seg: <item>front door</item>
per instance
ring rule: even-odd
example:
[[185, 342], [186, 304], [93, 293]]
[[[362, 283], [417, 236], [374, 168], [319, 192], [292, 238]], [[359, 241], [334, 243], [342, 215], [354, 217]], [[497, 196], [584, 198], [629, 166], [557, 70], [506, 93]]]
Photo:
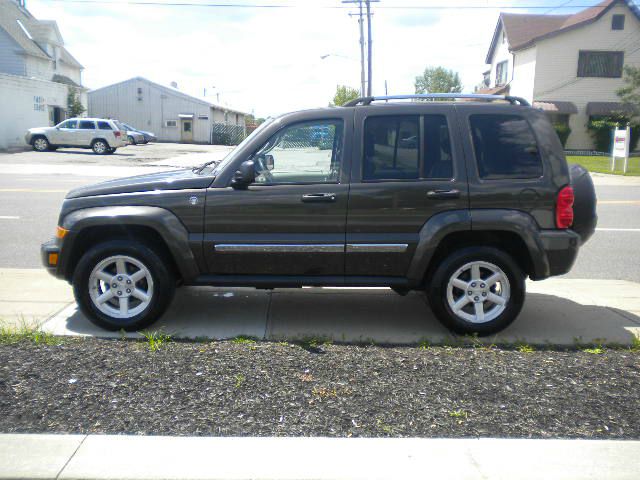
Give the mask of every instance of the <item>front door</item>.
[[356, 138], [360, 139], [354, 155], [346, 238], [346, 275], [381, 276], [405, 277], [419, 239], [419, 232], [428, 220], [435, 215], [443, 212], [468, 209], [468, 194], [463, 152], [457, 133], [454, 109], [433, 102], [408, 114], [405, 107], [365, 108], [358, 109], [356, 115]]
[[55, 130], [52, 132], [51, 139], [52, 143], [56, 145], [76, 145], [76, 137], [78, 122], [75, 118], [64, 122], [57, 126]]
[[181, 118], [181, 142], [189, 143], [193, 142], [193, 118]]
[[235, 189], [227, 185], [211, 188], [207, 192], [205, 219], [205, 233], [203, 246], [210, 273], [221, 275], [344, 276], [345, 227], [348, 197], [348, 158], [344, 132], [351, 124], [349, 111], [338, 111], [333, 118], [308, 119], [284, 125], [271, 134], [261, 146], [247, 157], [254, 160], [256, 167], [256, 181], [245, 189]]

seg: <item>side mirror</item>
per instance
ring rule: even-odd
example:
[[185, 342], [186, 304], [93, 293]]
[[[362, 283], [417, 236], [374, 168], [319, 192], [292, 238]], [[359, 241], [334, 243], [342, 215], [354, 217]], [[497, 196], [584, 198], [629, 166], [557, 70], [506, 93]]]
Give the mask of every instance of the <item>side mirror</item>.
[[246, 188], [249, 184], [253, 183], [255, 179], [255, 165], [252, 160], [247, 160], [240, 164], [239, 169], [235, 172], [231, 182], [231, 185], [233, 188], [240, 189]]
[[273, 155], [268, 154], [264, 156], [264, 166], [265, 166], [267, 170], [271, 171], [275, 168], [275, 163]]

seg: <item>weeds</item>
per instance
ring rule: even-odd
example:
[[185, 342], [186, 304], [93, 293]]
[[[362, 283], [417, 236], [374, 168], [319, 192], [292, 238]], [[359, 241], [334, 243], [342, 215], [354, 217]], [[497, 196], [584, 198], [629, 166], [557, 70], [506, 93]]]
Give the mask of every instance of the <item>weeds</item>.
[[523, 353], [532, 353], [536, 350], [531, 345], [524, 343], [519, 343], [516, 348], [518, 352]]
[[246, 378], [243, 374], [236, 374], [235, 377], [235, 388], [240, 388], [243, 383], [245, 382]]
[[460, 419], [464, 419], [468, 418], [468, 412], [465, 412], [467, 411], [460, 409], [455, 410], [449, 411], [449, 416], [453, 418]]
[[0, 344], [13, 344], [21, 342], [31, 342], [38, 345], [58, 345], [62, 343], [63, 339], [52, 334], [41, 330], [39, 326], [31, 327], [24, 324], [20, 327], [0, 326]]
[[148, 344], [150, 351], [155, 352], [159, 350], [167, 343], [171, 341], [171, 336], [160, 331], [143, 331], [139, 333], [144, 336]]
[[600, 345], [592, 348], [583, 348], [582, 351], [586, 353], [593, 354], [601, 354], [605, 353], [605, 349]]

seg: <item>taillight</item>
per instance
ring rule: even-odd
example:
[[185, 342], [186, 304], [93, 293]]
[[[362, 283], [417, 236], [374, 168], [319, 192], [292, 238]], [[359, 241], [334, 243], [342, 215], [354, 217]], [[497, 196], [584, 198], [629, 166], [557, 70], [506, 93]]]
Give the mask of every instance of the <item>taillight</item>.
[[560, 229], [567, 229], [572, 225], [574, 218], [573, 206], [574, 202], [574, 192], [571, 186], [564, 186], [558, 193], [556, 201], [556, 227]]
[[121, 136], [121, 132], [119, 131], [114, 131], [114, 134], [116, 138], [119, 138]]

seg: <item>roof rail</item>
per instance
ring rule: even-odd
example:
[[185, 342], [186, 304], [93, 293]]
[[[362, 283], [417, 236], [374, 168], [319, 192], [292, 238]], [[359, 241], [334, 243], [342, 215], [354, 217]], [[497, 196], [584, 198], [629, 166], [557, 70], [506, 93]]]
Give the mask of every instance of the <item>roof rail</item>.
[[440, 99], [474, 99], [479, 100], [494, 101], [498, 100], [507, 101], [513, 105], [530, 106], [528, 101], [520, 97], [506, 95], [473, 94], [452, 93], [432, 93], [428, 94], [416, 94], [400, 95], [378, 96], [368, 96], [355, 99], [348, 102], [343, 105], [345, 107], [351, 107], [359, 105], [365, 106], [370, 104], [375, 101], [396, 100], [419, 99], [431, 100]]

